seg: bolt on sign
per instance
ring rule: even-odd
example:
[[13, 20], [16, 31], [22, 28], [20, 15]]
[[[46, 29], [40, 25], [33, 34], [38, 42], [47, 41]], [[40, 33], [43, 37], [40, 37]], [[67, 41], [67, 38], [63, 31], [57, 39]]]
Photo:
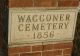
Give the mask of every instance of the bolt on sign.
[[77, 16], [77, 10], [75, 9], [64, 9], [66, 10], [62, 9], [55, 10], [53, 9], [47, 9], [49, 10], [45, 9], [10, 9], [9, 12], [9, 31], [8, 38], [9, 36], [8, 41], [10, 46], [10, 44], [15, 44], [30, 43], [42, 42], [51, 41], [58, 41], [69, 40], [73, 40], [74, 36], [75, 29]]

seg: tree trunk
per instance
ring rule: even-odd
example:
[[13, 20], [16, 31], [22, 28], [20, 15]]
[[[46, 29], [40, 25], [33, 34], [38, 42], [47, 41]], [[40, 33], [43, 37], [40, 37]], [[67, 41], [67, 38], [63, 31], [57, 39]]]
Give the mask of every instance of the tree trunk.
[[73, 43], [72, 56], [80, 56], [80, 11], [79, 11], [77, 16], [77, 20], [75, 33]]
[[0, 56], [8, 56], [8, 45], [7, 47], [8, 43], [8, 24], [7, 26], [8, 22], [8, 0], [0, 0]]

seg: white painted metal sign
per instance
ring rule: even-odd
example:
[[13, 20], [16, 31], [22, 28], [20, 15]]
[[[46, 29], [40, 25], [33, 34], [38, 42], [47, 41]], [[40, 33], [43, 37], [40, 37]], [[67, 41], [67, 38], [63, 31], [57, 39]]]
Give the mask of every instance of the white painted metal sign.
[[74, 33], [75, 29], [76, 21], [77, 18], [76, 17], [77, 13], [76, 10], [72, 9], [74, 10], [68, 10], [70, 9], [64, 10], [54, 10], [38, 9], [29, 9], [31, 10], [27, 9], [11, 9], [9, 12], [9, 36], [8, 34], [9, 38], [8, 37], [9, 41], [9, 44], [18, 43], [28, 43], [39, 42], [52, 41], [56, 41], [69, 40], [73, 40]]

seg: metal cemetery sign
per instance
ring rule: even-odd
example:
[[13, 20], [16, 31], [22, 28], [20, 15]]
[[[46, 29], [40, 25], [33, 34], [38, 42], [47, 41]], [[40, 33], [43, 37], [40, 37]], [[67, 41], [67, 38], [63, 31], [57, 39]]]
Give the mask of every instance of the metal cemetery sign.
[[77, 13], [75, 9], [71, 10], [72, 9], [60, 10], [54, 10], [38, 9], [10, 9], [9, 14], [9, 33], [8, 38], [9, 36], [8, 40], [9, 38], [9, 44], [20, 43], [18, 44], [23, 43], [30, 43], [39, 42], [52, 41], [56, 41], [69, 40], [73, 40], [74, 33], [75, 29], [76, 21], [77, 18], [76, 17]]

